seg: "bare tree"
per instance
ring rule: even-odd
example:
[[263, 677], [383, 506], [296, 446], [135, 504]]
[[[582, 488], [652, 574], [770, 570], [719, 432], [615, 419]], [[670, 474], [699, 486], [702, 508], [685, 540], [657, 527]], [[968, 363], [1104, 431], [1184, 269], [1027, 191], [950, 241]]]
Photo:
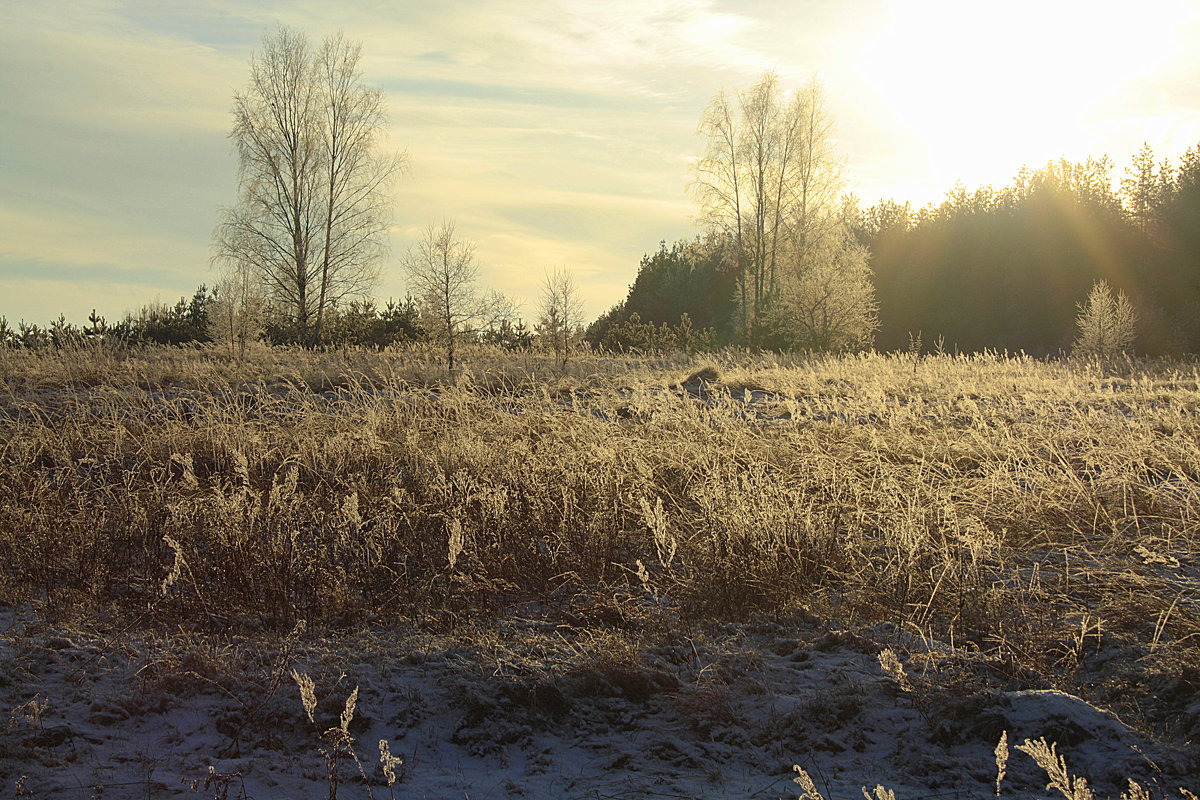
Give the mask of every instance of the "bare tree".
[[739, 326], [743, 332], [749, 329], [750, 305], [747, 276], [744, 219], [742, 209], [743, 198], [741, 157], [743, 149], [734, 110], [723, 90], [713, 100], [702, 116], [698, 131], [707, 138], [705, 155], [697, 163], [697, 175], [695, 186], [701, 205], [703, 216], [709, 225], [732, 239], [732, 259], [738, 293]]
[[265, 300], [259, 280], [247, 263], [243, 262], [234, 265], [216, 282], [208, 312], [209, 335], [214, 341], [229, 344], [231, 353], [236, 352], [239, 357], [244, 358], [250, 342], [257, 340], [262, 335]]
[[696, 189], [707, 224], [730, 239], [738, 292], [741, 335], [754, 340], [767, 309], [781, 297], [783, 256], [815, 247], [836, 217], [836, 194], [840, 185], [839, 169], [829, 150], [830, 123], [823, 106], [819, 85], [814, 81], [785, 100], [776, 74], [767, 72], [756, 86], [737, 95], [736, 108], [723, 92], [716, 96], [700, 121], [699, 131], [706, 139], [706, 152], [697, 164]]
[[539, 318], [536, 328], [538, 333], [550, 346], [560, 367], [564, 369], [568, 361], [571, 348], [578, 337], [583, 321], [583, 306], [574, 277], [564, 266], [545, 274], [539, 308]]
[[479, 267], [475, 259], [474, 245], [457, 237], [454, 224], [446, 220], [439, 226], [429, 226], [422, 238], [405, 257], [404, 266], [411, 286], [432, 328], [431, 333], [446, 346], [447, 367], [451, 373], [456, 368], [458, 344], [479, 326], [507, 312], [502, 296], [495, 293], [483, 296], [478, 288]]
[[810, 248], [829, 248], [831, 236], [834, 242], [841, 241], [846, 219], [845, 207], [840, 198], [843, 187], [841, 167], [832, 150], [832, 121], [827, 112], [819, 84], [814, 77], [795, 97], [793, 104], [792, 134], [795, 139], [795, 167], [787, 177], [790, 187], [791, 244], [802, 260], [807, 259]]
[[216, 235], [216, 258], [229, 264], [246, 264], [259, 276], [269, 299], [292, 321], [297, 339], [310, 343], [320, 342], [326, 310], [342, 300], [366, 294], [377, 280], [379, 259], [384, 253], [390, 208], [387, 192], [392, 178], [406, 166], [406, 155], [377, 153], [377, 139], [386, 122], [381, 92], [363, 86], [358, 64], [361, 49], [338, 34], [314, 51], [304, 34], [282, 27], [264, 38], [262, 54], [252, 60], [249, 86], [235, 95], [233, 138], [239, 158], [239, 201], [224, 211]]

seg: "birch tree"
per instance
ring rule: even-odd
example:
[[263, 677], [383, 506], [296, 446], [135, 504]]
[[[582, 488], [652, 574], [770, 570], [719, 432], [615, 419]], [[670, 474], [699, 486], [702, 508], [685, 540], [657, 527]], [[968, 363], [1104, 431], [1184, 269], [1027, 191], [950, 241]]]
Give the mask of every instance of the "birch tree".
[[224, 210], [216, 235], [216, 257], [230, 265], [246, 265], [257, 274], [269, 300], [290, 320], [296, 340], [311, 344], [320, 342], [327, 310], [345, 300], [366, 295], [376, 282], [390, 218], [389, 188], [393, 177], [407, 166], [406, 154], [381, 152], [379, 138], [387, 122], [381, 92], [364, 86], [358, 66], [362, 49], [338, 34], [315, 49], [302, 33], [283, 26], [264, 38], [262, 51], [251, 60], [249, 85], [235, 95], [231, 136], [238, 156], [238, 203]]
[[830, 149], [831, 125], [823, 104], [819, 85], [814, 81], [785, 99], [776, 74], [767, 72], [760, 82], [731, 101], [723, 91], [716, 96], [704, 114], [698, 130], [706, 141], [705, 154], [698, 160], [695, 187], [707, 224], [731, 240], [732, 267], [736, 276], [739, 307], [739, 324], [743, 337], [755, 341], [770, 306], [781, 298], [785, 253], [795, 264], [795, 254], [822, 247], [822, 237], [837, 227], [837, 193], [840, 187], [840, 171]]
[[208, 332], [213, 341], [224, 343], [241, 358], [245, 358], [250, 343], [259, 339], [263, 332], [263, 314], [265, 302], [258, 279], [246, 263], [241, 263], [230, 269], [216, 283], [208, 311]]
[[583, 306], [573, 274], [564, 267], [560, 267], [546, 274], [542, 284], [537, 332], [548, 343], [560, 368], [565, 368], [569, 358], [570, 351], [583, 326]]
[[516, 307], [512, 300], [494, 290], [484, 293], [478, 285], [479, 271], [473, 243], [459, 238], [453, 222], [446, 221], [439, 226], [429, 226], [420, 240], [407, 254], [403, 263], [411, 287], [419, 303], [431, 336], [445, 346], [447, 368], [452, 374], [459, 361], [459, 352], [462, 344], [475, 336], [481, 328], [500, 326], [506, 319], [510, 324], [516, 320]]

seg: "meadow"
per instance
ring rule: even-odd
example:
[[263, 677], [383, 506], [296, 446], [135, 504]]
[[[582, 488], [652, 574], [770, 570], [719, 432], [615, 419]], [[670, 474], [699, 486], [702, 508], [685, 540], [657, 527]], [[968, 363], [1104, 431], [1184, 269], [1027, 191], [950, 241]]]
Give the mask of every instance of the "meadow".
[[[295, 643], [389, 632], [475, 643], [479, 664], [506, 647], [510, 673], [540, 686], [566, 662], [646, 664], [651, 654], [727, 632], [814, 626], [864, 651], [909, 707], [951, 739], [995, 737], [999, 730], [973, 728], [980, 696], [1055, 689], [1112, 712], [1129, 729], [1174, 753], [1157, 775], [1166, 791], [1200, 766], [1200, 654], [1197, 547], [1200, 530], [1200, 367], [1180, 361], [1070, 362], [995, 354], [806, 356], [735, 352], [642, 358], [578, 354], [563, 368], [540, 356], [482, 349], [467, 352], [461, 372], [448, 379], [435, 349], [308, 351], [262, 348], [239, 360], [218, 349], [0, 351], [0, 606], [26, 615], [25, 631], [88, 630], [98, 646], [134, 636], [206, 642], [275, 641], [283, 659]], [[535, 645], [494, 644], [515, 621], [536, 616], [546, 635]], [[19, 682], [8, 682], [9, 700], [25, 703]], [[18, 745], [22, 729], [11, 720], [4, 734]], [[684, 693], [668, 680], [654, 694]]]

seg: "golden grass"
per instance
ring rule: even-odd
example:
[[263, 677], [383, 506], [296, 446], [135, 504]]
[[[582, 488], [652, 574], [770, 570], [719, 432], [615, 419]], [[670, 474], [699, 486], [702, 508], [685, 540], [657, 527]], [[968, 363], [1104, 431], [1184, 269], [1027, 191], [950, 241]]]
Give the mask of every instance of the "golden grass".
[[[242, 361], [215, 350], [0, 352], [0, 549], [0, 602], [33, 602], [53, 615], [108, 609], [193, 630], [287, 628], [299, 621], [332, 626], [399, 617], [454, 624], [466, 615], [500, 613], [511, 602], [531, 599], [567, 604], [617, 626], [637, 618], [739, 617], [800, 607], [853, 623], [881, 622], [979, 652], [1014, 676], [1030, 670], [1063, 687], [1103, 643], [1137, 647], [1141, 669], [1165, 673], [1197, 657], [1194, 554], [1200, 525], [1200, 377], [1192, 364], [1141, 364], [1112, 375], [1094, 366], [991, 356], [925, 358], [875, 355], [817, 358], [739, 353], [641, 360], [581, 355], [561, 370], [549, 359], [484, 350], [469, 354], [465, 371], [448, 381], [432, 348], [384, 352], [262, 350]], [[672, 387], [703, 365], [716, 368], [720, 381], [703, 397]]]
[[[1026, 740], [1014, 748], [1029, 756], [1046, 775], [1048, 779], [1046, 791], [1054, 790], [1068, 800], [1096, 800], [1086, 778], [1070, 774], [1067, 766], [1066, 759], [1058, 754], [1056, 745], [1042, 738]], [[997, 800], [1002, 797], [1002, 786], [1005, 776], [1009, 754], [1007, 734], [1003, 734], [995, 749], [997, 775], [995, 783]], [[802, 788], [798, 800], [826, 800], [825, 796], [818, 790], [811, 776], [798, 764], [794, 769], [798, 776], [792, 780]], [[1121, 793], [1120, 800], [1151, 800], [1153, 794], [1130, 778], [1127, 790]], [[871, 792], [864, 786], [861, 790], [864, 800], [896, 800], [895, 792], [878, 784]], [[1196, 800], [1196, 796], [1186, 788], [1178, 787], [1176, 795], [1183, 800]]]

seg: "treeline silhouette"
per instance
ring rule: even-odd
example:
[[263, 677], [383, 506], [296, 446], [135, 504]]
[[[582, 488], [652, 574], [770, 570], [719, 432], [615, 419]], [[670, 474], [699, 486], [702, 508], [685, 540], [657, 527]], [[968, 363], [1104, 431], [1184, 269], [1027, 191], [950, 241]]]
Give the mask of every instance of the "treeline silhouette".
[[[953, 351], [1021, 351], [1038, 356], [1067, 352], [1075, 338], [1078, 310], [1094, 285], [1102, 279], [1131, 299], [1138, 316], [1136, 350], [1149, 356], [1200, 352], [1200, 145], [1196, 145], [1175, 162], [1156, 159], [1149, 145], [1142, 148], [1118, 182], [1108, 157], [1076, 163], [1061, 159], [1038, 169], [1023, 169], [1009, 186], [968, 191], [958, 186], [940, 203], [915, 211], [909, 203], [886, 201], [861, 210], [850, 204], [844, 213], [853, 236], [868, 249], [880, 320], [874, 346], [881, 351], [908, 349], [915, 339]], [[770, 346], [769, 342], [739, 341], [734, 244], [728, 236], [715, 233], [661, 246], [643, 258], [626, 298], [589, 325], [583, 337], [592, 347], [613, 352], [651, 352], [711, 349], [731, 344]], [[46, 326], [0, 320], [0, 346], [59, 347], [95, 339], [173, 345], [211, 341], [207, 312], [217, 297], [203, 285], [189, 300], [145, 306], [112, 325], [94, 313], [86, 325], [77, 326], [60, 317]], [[410, 297], [381, 308], [366, 300], [331, 307], [326, 342], [379, 348], [428, 335], [417, 303]], [[532, 348], [537, 333], [515, 318], [475, 333], [475, 339], [511, 349]], [[272, 345], [298, 341], [285, 315], [265, 318], [260, 337]]]
[[970, 194], [959, 186], [942, 203], [914, 213], [908, 204], [880, 203], [857, 215], [855, 234], [871, 251], [880, 322], [875, 346], [885, 351], [907, 347], [914, 336], [963, 351], [1008, 350], [1048, 356], [1068, 349], [1074, 337], [1077, 310], [1096, 281], [1105, 280], [1131, 298], [1139, 315], [1137, 351], [1153, 355], [1200, 351], [1200, 147], [1190, 149], [1177, 165], [1157, 161], [1148, 145], [1136, 157], [1116, 190], [1109, 158], [1054, 162], [1036, 170], [1023, 169], [1009, 187], [984, 187]]
[[634, 283], [630, 286], [626, 299], [606, 312], [588, 327], [584, 337], [592, 346], [615, 352], [653, 352], [680, 349], [705, 349], [729, 343], [734, 335], [736, 303], [736, 276], [728, 264], [728, 244], [722, 236], [714, 235], [667, 245], [664, 240], [655, 253], [643, 257]]
[[[108, 346], [149, 345], [200, 345], [213, 343], [212, 314], [219, 297], [217, 292], [201, 284], [191, 298], [182, 298], [173, 305], [157, 303], [144, 306], [112, 323], [94, 310], [84, 325], [68, 322], [63, 314], [45, 326], [21, 321], [14, 325], [0, 315], [0, 347], [67, 349], [101, 341]], [[382, 308], [370, 300], [353, 301], [329, 307], [321, 347], [355, 346], [380, 350], [392, 345], [428, 340], [430, 327], [415, 299], [409, 295], [402, 302], [390, 298]], [[495, 323], [470, 332], [469, 341], [514, 351], [534, 349], [540, 333], [521, 320], [498, 319]], [[269, 345], [308, 345], [287, 315], [269, 309], [256, 338]]]
[[[211, 313], [219, 295], [202, 283], [190, 299], [182, 298], [173, 305], [156, 303], [144, 306], [113, 323], [93, 310], [86, 325], [71, 324], [63, 315], [43, 326], [22, 321], [14, 326], [0, 316], [0, 345], [33, 349], [51, 347], [60, 349], [100, 341], [110, 344], [187, 345], [212, 343]], [[421, 340], [426, 336], [415, 300], [410, 297], [401, 302], [390, 300], [381, 308], [371, 301], [353, 301], [330, 310], [325, 344], [381, 348], [401, 342]], [[271, 345], [297, 344], [298, 340], [294, 326], [285, 315], [269, 314], [264, 318], [260, 339]], [[507, 344], [510, 339], [520, 341], [524, 330], [511, 329], [489, 332], [496, 344]]]
[[[1047, 356], [1067, 351], [1075, 338], [1078, 310], [1097, 281], [1104, 280], [1132, 299], [1139, 317], [1136, 351], [1151, 355], [1200, 352], [1200, 146], [1190, 148], [1176, 164], [1158, 160], [1146, 145], [1116, 182], [1110, 158], [1052, 162], [1039, 169], [1023, 169], [1008, 187], [984, 187], [972, 192], [956, 186], [942, 203], [915, 210], [910, 204], [891, 201], [848, 211], [850, 229], [869, 250], [880, 325], [874, 345], [881, 350], [908, 349], [915, 339], [953, 351], [1007, 350]], [[728, 241], [711, 236], [667, 245], [644, 258], [626, 299], [591, 324], [586, 337], [593, 345], [613, 350], [661, 349], [656, 343], [673, 341], [682, 326], [702, 343], [735, 344], [736, 291]]]

